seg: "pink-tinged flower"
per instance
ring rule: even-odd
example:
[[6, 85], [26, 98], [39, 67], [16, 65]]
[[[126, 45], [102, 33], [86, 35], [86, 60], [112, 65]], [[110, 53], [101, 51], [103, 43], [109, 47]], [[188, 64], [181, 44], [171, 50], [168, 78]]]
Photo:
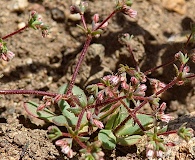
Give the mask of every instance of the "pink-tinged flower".
[[139, 82], [139, 80], [135, 77], [131, 77], [131, 80], [130, 80], [132, 84], [133, 85], [137, 85]]
[[156, 151], [156, 155], [158, 158], [162, 158], [163, 154], [163, 151], [159, 150], [160, 151]]
[[64, 139], [60, 139], [56, 141], [55, 144], [55, 145], [59, 146], [63, 146], [68, 144], [67, 141], [63, 140]]
[[159, 91], [165, 87], [166, 87], [166, 84], [156, 79], [150, 78], [150, 80], [149, 78], [150, 84], [154, 90], [154, 92], [158, 92]]
[[67, 153], [71, 150], [69, 146], [65, 145], [61, 147], [61, 149], [62, 153], [67, 154], [69, 154]]
[[93, 19], [94, 23], [98, 23], [99, 19], [99, 14], [94, 14]]
[[129, 90], [129, 85], [125, 82], [127, 81], [123, 81], [121, 84], [121, 87], [126, 90]]
[[139, 96], [145, 96], [145, 92], [147, 88], [148, 87], [144, 84], [142, 84], [139, 86], [138, 87], [134, 93], [134, 95]]
[[159, 112], [164, 113], [164, 112], [166, 108], [167, 107], [165, 102], [164, 102], [160, 105], [159, 110]]
[[139, 87], [140, 91], [146, 91], [147, 87], [145, 84], [141, 84]]
[[33, 17], [37, 14], [36, 11], [34, 11], [34, 10], [30, 12], [31, 16]]
[[10, 61], [12, 59], [14, 59], [12, 58], [16, 55], [12, 52], [10, 51], [5, 52], [7, 53], [1, 53], [1, 59], [5, 61]]
[[153, 157], [154, 155], [154, 150], [150, 149], [148, 149], [146, 153], [146, 155], [149, 159], [149, 157]]
[[73, 156], [73, 152], [71, 148], [66, 140], [60, 139], [61, 140], [57, 140], [55, 143], [56, 145], [61, 147], [61, 152], [65, 154], [70, 158], [74, 157]]
[[97, 99], [101, 101], [104, 99], [104, 91], [100, 91], [97, 96]]
[[159, 114], [158, 117], [161, 121], [168, 123], [169, 121], [174, 119], [175, 118], [168, 114]]
[[93, 119], [93, 124], [99, 128], [102, 129], [104, 128], [104, 126], [102, 122], [96, 119]]
[[116, 85], [119, 83], [120, 79], [120, 77], [119, 76], [111, 75], [106, 75], [108, 76], [104, 76], [103, 79], [104, 81], [108, 81], [111, 83], [109, 84]]
[[86, 116], [88, 121], [92, 119], [92, 113], [89, 111], [88, 110]]
[[129, 15], [129, 17], [134, 18], [137, 16], [137, 11], [134, 10], [129, 7], [130, 6], [124, 5], [123, 8], [122, 12], [127, 15]]

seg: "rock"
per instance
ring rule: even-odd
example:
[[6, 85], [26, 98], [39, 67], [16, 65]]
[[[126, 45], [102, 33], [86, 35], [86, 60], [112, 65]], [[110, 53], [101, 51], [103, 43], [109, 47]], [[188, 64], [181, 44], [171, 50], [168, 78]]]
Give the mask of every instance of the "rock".
[[18, 29], [20, 29], [26, 26], [25, 22], [20, 22], [18, 25]]
[[65, 16], [63, 11], [57, 8], [53, 8], [51, 11], [52, 16], [53, 20], [57, 21], [58, 22], [64, 22], [65, 20]]
[[73, 21], [77, 21], [81, 20], [81, 18], [80, 14], [71, 14], [68, 16], [68, 20], [69, 19]]
[[184, 0], [162, 0], [163, 7], [171, 11], [175, 11], [176, 12], [183, 15], [184, 14], [186, 13], [186, 1]]
[[29, 2], [28, 4], [28, 0], [15, 0], [12, 5], [13, 12], [14, 11], [19, 12], [23, 12], [28, 6]]

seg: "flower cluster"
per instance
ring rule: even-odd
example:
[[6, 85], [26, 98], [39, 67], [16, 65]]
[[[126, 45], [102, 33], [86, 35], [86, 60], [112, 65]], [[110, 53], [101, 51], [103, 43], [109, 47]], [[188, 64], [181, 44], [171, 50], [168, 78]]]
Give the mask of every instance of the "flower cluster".
[[[92, 30], [94, 30], [100, 25], [99, 18], [99, 14], [96, 14], [94, 15], [92, 21], [93, 19], [92, 24]], [[103, 29], [107, 27], [108, 26], [108, 22], [106, 22], [99, 28], [102, 29]]]
[[12, 58], [16, 55], [14, 53], [9, 50], [8, 49], [5, 42], [1, 39], [0, 40], [0, 53], [1, 55], [0, 56], [2, 60], [7, 61], [11, 61], [9, 60], [14, 59]]
[[65, 154], [70, 158], [74, 157], [73, 156], [73, 152], [70, 146], [70, 145], [65, 138], [63, 139], [57, 140], [55, 143], [56, 145], [61, 147], [61, 152]]
[[28, 26], [36, 30], [40, 29], [42, 33], [42, 36], [45, 37], [49, 34], [49, 27], [43, 23], [41, 16], [39, 14], [38, 15], [36, 11], [31, 11], [30, 18], [29, 23], [28, 21]]

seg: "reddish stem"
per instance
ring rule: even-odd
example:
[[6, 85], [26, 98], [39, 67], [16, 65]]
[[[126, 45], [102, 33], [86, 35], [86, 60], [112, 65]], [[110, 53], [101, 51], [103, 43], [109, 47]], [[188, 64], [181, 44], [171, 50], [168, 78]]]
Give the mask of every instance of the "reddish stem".
[[76, 126], [76, 130], [75, 128], [76, 131], [79, 130], [82, 119], [85, 112], [85, 109], [83, 109], [80, 113], [78, 117], [77, 125]]
[[84, 15], [82, 14], [80, 14], [83, 25], [86, 30], [87, 30], [87, 27]]
[[171, 59], [171, 60], [163, 64], [153, 68], [149, 70], [144, 72], [145, 75], [147, 75], [162, 67], [169, 66], [167, 65], [173, 64], [173, 62], [177, 61], [175, 59]]
[[133, 60], [134, 65], [137, 71], [139, 71], [138, 63], [135, 59], [133, 52], [130, 45], [127, 45], [128, 50]]
[[156, 96], [164, 92], [168, 89], [170, 88], [178, 82], [178, 78], [176, 78], [173, 80], [163, 88], [154, 94], [156, 95]]
[[193, 34], [191, 31], [189, 38], [188, 36], [188, 38], [186, 44], [185, 42], [185, 47], [186, 49], [188, 45]]
[[93, 108], [94, 108], [107, 105], [121, 100], [126, 98], [126, 96], [121, 96], [123, 97], [118, 97], [114, 99], [110, 99], [105, 101], [101, 103], [99, 103], [92, 105], [87, 106], [88, 109]]
[[69, 95], [71, 94], [73, 86], [74, 86], [77, 75], [80, 67], [83, 61], [86, 54], [88, 48], [92, 39], [92, 37], [93, 36], [89, 35], [88, 34], [87, 39], [84, 46], [82, 51], [81, 52], [79, 59], [75, 68], [75, 70], [73, 74], [72, 78], [69, 84], [66, 94]]
[[93, 30], [95, 31], [102, 27], [104, 23], [106, 23], [113, 15], [114, 17], [114, 14], [118, 12], [118, 10], [114, 10], [110, 15], [99, 24], [99, 26], [98, 26]]
[[165, 135], [176, 134], [177, 132], [177, 130], [171, 130], [173, 131], [169, 131], [162, 133], [157, 134], [158, 136], [161, 135]]
[[187, 78], [191, 79], [189, 78], [195, 78], [195, 74], [192, 74], [192, 75], [185, 77]]
[[84, 149], [88, 147], [79, 139], [79, 138], [75, 136], [75, 137], [72, 138]]
[[138, 110], [142, 108], [148, 101], [146, 100], [145, 99], [142, 103], [133, 110], [133, 114], [136, 114]]
[[[133, 119], [144, 132], [145, 130], [145, 129], [142, 125], [138, 118], [137, 118], [135, 113], [134, 115], [134, 111], [133, 113], [130, 108], [126, 105], [124, 101], [120, 100], [121, 104], [125, 107], [129, 114], [129, 115], [126, 119], [121, 122], [121, 124], [114, 129], [114, 133], [118, 131], [121, 127], [125, 125], [125, 124], [129, 119], [133, 118]], [[113, 91], [113, 95], [116, 97], [117, 96]]]
[[66, 137], [70, 137], [72, 136], [68, 133], [62, 132], [62, 136]]
[[29, 90], [0, 90], [0, 94], [5, 94], [3, 95], [10, 94], [29, 94], [43, 96], [47, 96], [54, 97], [58, 95], [58, 93], [52, 93], [43, 91]]
[[30, 26], [28, 25], [26, 25], [26, 26], [12, 33], [7, 35], [2, 38], [4, 40], [7, 38], [12, 36], [24, 30]]

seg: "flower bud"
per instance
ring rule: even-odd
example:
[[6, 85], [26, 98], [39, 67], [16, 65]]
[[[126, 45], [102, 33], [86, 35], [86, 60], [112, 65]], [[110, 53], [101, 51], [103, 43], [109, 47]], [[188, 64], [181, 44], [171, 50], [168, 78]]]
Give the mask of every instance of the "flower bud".
[[99, 14], [94, 14], [93, 19], [94, 22], [97, 23], [98, 23], [99, 19]]

